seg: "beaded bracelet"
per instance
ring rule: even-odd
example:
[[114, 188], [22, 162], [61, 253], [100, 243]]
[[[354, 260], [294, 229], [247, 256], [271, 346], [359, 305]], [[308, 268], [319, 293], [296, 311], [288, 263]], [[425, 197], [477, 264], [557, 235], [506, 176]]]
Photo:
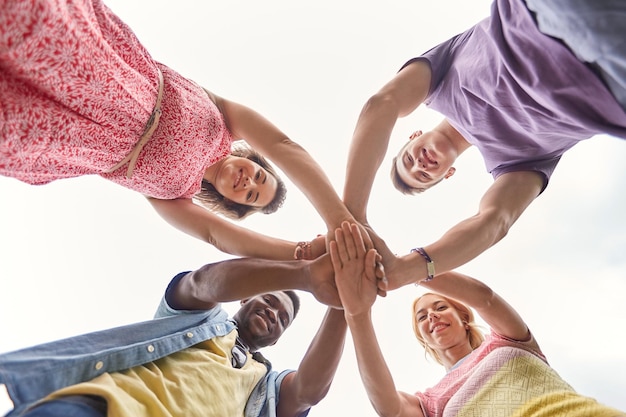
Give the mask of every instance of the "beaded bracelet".
[[433, 261], [424, 249], [420, 247], [421, 248], [417, 248], [411, 249], [411, 253], [415, 252], [420, 254], [426, 261], [427, 273], [428, 275], [426, 279], [423, 280], [426, 282], [430, 281], [434, 278], [435, 274], [435, 266]]
[[295, 260], [310, 259], [312, 254], [312, 247], [311, 242], [303, 241], [299, 242], [298, 242], [295, 248], [294, 252], [294, 256], [293, 256]]

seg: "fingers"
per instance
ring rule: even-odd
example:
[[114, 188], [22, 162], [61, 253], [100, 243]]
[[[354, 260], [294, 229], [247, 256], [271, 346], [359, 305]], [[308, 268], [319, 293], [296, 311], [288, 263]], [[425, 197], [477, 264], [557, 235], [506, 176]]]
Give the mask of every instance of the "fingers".
[[379, 278], [377, 276], [377, 261], [378, 255], [375, 249], [371, 249], [366, 253], [365, 262], [365, 269], [364, 271], [367, 279], [372, 282], [376, 282]]
[[339, 253], [338, 245], [336, 241], [333, 241], [329, 242], [329, 249], [331, 261], [334, 271], [336, 272], [342, 268], [342, 264], [341, 257]]
[[335, 240], [337, 244], [338, 253], [343, 263], [352, 260], [364, 258], [365, 250], [365, 246], [358, 227], [356, 224], [351, 224], [347, 222], [343, 222], [340, 228], [335, 229]]

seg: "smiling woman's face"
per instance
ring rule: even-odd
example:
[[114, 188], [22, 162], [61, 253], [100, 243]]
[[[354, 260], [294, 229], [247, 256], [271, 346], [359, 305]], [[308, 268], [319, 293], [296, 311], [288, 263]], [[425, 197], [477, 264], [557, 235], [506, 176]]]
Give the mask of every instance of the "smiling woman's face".
[[272, 201], [276, 193], [277, 186], [277, 182], [275, 177], [256, 163], [248, 159], [231, 155], [224, 160], [217, 174], [214, 184], [215, 189], [226, 198], [239, 204], [257, 207], [265, 207]]
[[448, 300], [440, 296], [432, 294], [427, 294], [422, 297], [416, 305], [416, 313], [414, 319], [421, 335], [426, 344], [436, 350], [441, 350], [464, 343], [468, 343], [467, 333], [462, 319], [459, 313]]

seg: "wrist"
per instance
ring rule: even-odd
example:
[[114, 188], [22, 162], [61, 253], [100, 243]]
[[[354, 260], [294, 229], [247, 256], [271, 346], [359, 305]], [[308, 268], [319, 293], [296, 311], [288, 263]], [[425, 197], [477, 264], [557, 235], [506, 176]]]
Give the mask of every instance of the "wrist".
[[[430, 281], [434, 278], [435, 274], [435, 263], [427, 252], [424, 248], [419, 247], [417, 248], [411, 249], [410, 253], [416, 253], [420, 255], [422, 259], [425, 263], [425, 267], [426, 277], [417, 281], [416, 284], [423, 281], [426, 282]], [[421, 272], [420, 275], [421, 277]]]
[[293, 255], [293, 259], [298, 260], [308, 260], [312, 259], [312, 245], [310, 241], [300, 241], [295, 246]]
[[352, 326], [363, 323], [371, 321], [371, 307], [365, 309], [360, 311], [356, 310], [350, 311], [344, 307], [344, 315], [345, 319], [349, 326], [353, 327]]

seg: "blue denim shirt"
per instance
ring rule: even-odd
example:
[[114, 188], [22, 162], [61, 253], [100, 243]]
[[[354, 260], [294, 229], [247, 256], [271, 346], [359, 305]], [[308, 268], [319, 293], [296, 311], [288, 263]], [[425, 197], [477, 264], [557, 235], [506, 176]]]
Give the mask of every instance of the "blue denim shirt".
[[[206, 311], [174, 310], [167, 303], [164, 297], [161, 301], [155, 319], [51, 342], [0, 355], [0, 383], [5, 385], [15, 407], [7, 416], [16, 417], [22, 414], [30, 405], [61, 388], [90, 380], [106, 372], [115, 372], [150, 362], [209, 339], [230, 333], [236, 327], [221, 306]], [[256, 386], [250, 396], [245, 408], [245, 417], [275, 417], [280, 385], [284, 377], [291, 371], [276, 372], [268, 370], [266, 376]], [[186, 273], [181, 273], [174, 278], [173, 283]]]

